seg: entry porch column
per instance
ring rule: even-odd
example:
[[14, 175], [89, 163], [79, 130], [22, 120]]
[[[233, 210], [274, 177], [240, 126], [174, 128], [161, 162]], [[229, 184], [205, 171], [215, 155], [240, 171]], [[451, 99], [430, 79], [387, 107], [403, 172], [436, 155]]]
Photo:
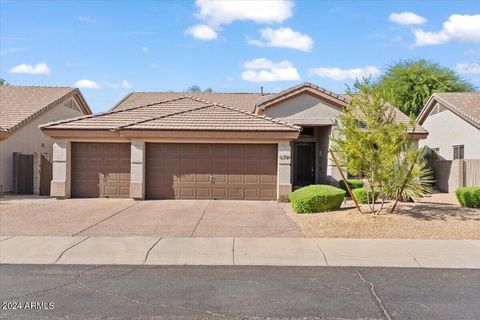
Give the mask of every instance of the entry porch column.
[[52, 173], [51, 190], [50, 195], [54, 197], [61, 198], [70, 198], [71, 194], [71, 142], [64, 140], [58, 140], [53, 143], [52, 168]]
[[289, 141], [288, 141], [278, 143], [278, 157], [277, 161], [278, 165], [277, 176], [277, 199], [290, 194], [292, 190], [291, 177], [291, 146]]
[[130, 197], [137, 200], [141, 200], [145, 199], [145, 157], [146, 145], [144, 141], [136, 140], [131, 141], [131, 166], [130, 189]]

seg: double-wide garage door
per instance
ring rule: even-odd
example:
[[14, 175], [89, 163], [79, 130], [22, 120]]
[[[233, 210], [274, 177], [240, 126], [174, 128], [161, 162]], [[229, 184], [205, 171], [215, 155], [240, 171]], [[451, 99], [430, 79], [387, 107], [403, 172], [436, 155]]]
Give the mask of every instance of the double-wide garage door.
[[72, 161], [71, 172], [72, 178], [71, 191], [72, 197], [129, 197], [130, 185], [130, 143], [72, 143]]
[[257, 200], [275, 200], [277, 183], [277, 146], [273, 144], [186, 144], [164, 143], [148, 143], [146, 151], [146, 197], [152, 199], [234, 199]]
[[[146, 197], [150, 199], [216, 199], [275, 200], [277, 195], [277, 146], [273, 144], [190, 144], [168, 143], [147, 143], [145, 182]], [[130, 186], [130, 143], [72, 143], [72, 197], [128, 197]]]

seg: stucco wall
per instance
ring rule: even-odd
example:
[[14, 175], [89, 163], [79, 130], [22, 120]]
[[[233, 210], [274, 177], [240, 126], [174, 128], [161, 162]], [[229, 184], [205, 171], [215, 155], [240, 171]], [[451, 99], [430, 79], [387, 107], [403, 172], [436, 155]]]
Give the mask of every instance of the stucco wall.
[[332, 125], [342, 111], [334, 105], [308, 94], [302, 94], [270, 107], [265, 110], [265, 115], [274, 118], [285, 119], [292, 123], [300, 125]]
[[447, 160], [453, 160], [453, 146], [458, 145], [464, 145], [464, 159], [480, 159], [480, 130], [462, 119], [447, 109], [439, 113], [428, 116], [422, 125], [422, 126], [430, 132], [427, 138], [419, 141], [419, 146], [427, 146], [430, 148], [438, 148], [440, 149], [438, 153], [441, 158]]
[[13, 187], [12, 178], [12, 152], [18, 152], [28, 154], [33, 154], [34, 152], [47, 153], [51, 154], [52, 150], [53, 140], [44, 134], [37, 126], [52, 121], [74, 117], [83, 115], [83, 113], [64, 106], [70, 100], [65, 100], [60, 104], [51, 109], [25, 126], [17, 130], [10, 136], [6, 139], [0, 142], [0, 192], [11, 192]]
[[336, 169], [329, 159], [328, 150], [331, 142], [329, 137], [332, 131], [332, 127], [338, 120], [341, 109], [326, 101], [313, 96], [309, 94], [302, 94], [272, 106], [265, 110], [265, 115], [274, 118], [280, 119], [305, 127], [314, 127], [314, 137], [306, 139], [302, 137], [297, 141], [312, 142], [316, 142], [315, 163], [315, 183], [325, 184], [326, 183], [335, 183], [339, 180], [339, 175]]

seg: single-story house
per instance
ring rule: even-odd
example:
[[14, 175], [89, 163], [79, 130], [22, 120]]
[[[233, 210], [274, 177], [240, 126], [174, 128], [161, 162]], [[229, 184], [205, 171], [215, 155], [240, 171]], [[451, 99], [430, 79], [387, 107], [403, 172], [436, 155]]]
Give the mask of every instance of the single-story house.
[[468, 186], [480, 186], [480, 92], [461, 92], [459, 93], [436, 93], [431, 96], [417, 118], [417, 123], [429, 131], [428, 137], [420, 141], [419, 146], [427, 146], [431, 156], [430, 164], [435, 173], [436, 187], [443, 192], [452, 192], [459, 187]]
[[458, 93], [436, 93], [432, 95], [422, 110], [417, 119], [418, 124], [425, 128], [429, 133], [428, 137], [419, 143], [420, 146], [426, 146], [436, 154], [441, 160], [470, 159], [480, 159], [480, 92], [460, 92]]
[[[311, 184], [324, 183], [335, 183], [340, 178], [339, 173], [329, 158], [330, 135], [337, 132], [339, 115], [349, 102], [349, 96], [336, 94], [310, 83], [304, 83], [275, 94], [253, 93], [187, 93], [165, 92], [133, 92], [107, 112], [54, 122], [42, 126], [42, 131], [54, 139], [53, 178], [51, 185], [51, 195], [58, 197], [128, 197], [139, 199], [229, 199], [273, 200], [290, 193], [293, 189]], [[424, 138], [427, 132], [418, 125], [411, 137], [415, 140]], [[397, 110], [396, 117], [400, 122], [409, 122], [407, 116]]]
[[[2, 86], [1, 86], [0, 87], [0, 193], [13, 192], [30, 193], [34, 191], [34, 178], [38, 172], [33, 172], [33, 154], [52, 155], [53, 139], [45, 134], [39, 129], [39, 125], [67, 118], [91, 114], [89, 106], [78, 89], [59, 87]], [[28, 156], [24, 162], [22, 158], [17, 158], [21, 163], [14, 171], [14, 154]]]

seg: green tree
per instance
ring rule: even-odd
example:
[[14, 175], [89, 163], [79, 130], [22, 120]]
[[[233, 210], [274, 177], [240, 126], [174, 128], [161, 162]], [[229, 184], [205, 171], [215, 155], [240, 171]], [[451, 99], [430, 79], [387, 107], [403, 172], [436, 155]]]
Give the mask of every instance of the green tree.
[[[381, 88], [372, 85], [369, 79], [364, 79], [363, 82], [356, 81], [353, 88], [348, 90], [352, 98], [351, 102], [344, 112], [340, 114], [339, 121], [338, 135], [331, 137], [335, 143], [332, 148], [339, 160], [340, 166], [347, 168], [348, 172], [354, 175], [363, 176], [368, 182], [366, 186], [370, 191], [372, 198], [369, 202], [370, 208], [373, 213], [381, 212], [386, 197], [388, 188], [386, 184], [389, 180], [396, 157], [401, 151], [402, 147], [410, 140], [405, 124], [396, 122], [394, 110], [389, 104], [385, 103], [384, 92]], [[381, 201], [380, 208], [376, 208], [373, 195], [377, 192]]]
[[442, 67], [436, 63], [422, 59], [417, 60], [403, 60], [395, 63], [388, 67], [387, 71], [379, 79], [376, 85], [388, 93], [387, 100], [393, 105], [408, 115], [412, 115], [417, 116], [431, 95], [436, 92], [461, 92], [474, 91], [475, 87], [469, 82], [463, 79], [456, 73], [450, 69]]
[[203, 92], [205, 93], [209, 93], [213, 92], [213, 89], [209, 87], [202, 91], [201, 87], [197, 85], [191, 85], [186, 91], [186, 92], [195, 93], [199, 93]]
[[1, 79], [0, 77], [0, 86], [5, 86], [3, 85], [8, 86], [9, 85], [8, 81], [7, 83], [5, 79]]
[[199, 88], [201, 87], [197, 85], [193, 85], [189, 87], [186, 91], [186, 92], [197, 93], [202, 92], [201, 88]]
[[[431, 172], [424, 159], [422, 149], [418, 149], [411, 141], [408, 128], [414, 128], [414, 119], [407, 125], [396, 120], [395, 110], [386, 100], [386, 92], [380, 87], [372, 85], [369, 78], [362, 81], [356, 81], [353, 88], [348, 90], [352, 98], [351, 103], [339, 117], [338, 134], [331, 136], [334, 142], [332, 149], [339, 160], [339, 165], [347, 170], [351, 174], [363, 177], [367, 182], [365, 187], [369, 189], [369, 205], [372, 213], [378, 213], [382, 210], [387, 199], [395, 200], [390, 212], [394, 211], [398, 202], [422, 197], [431, 192], [432, 180]], [[375, 195], [379, 194], [380, 206], [376, 206]]]

